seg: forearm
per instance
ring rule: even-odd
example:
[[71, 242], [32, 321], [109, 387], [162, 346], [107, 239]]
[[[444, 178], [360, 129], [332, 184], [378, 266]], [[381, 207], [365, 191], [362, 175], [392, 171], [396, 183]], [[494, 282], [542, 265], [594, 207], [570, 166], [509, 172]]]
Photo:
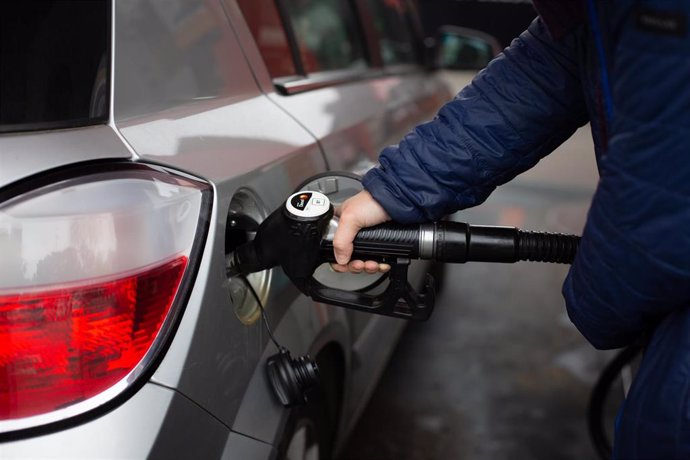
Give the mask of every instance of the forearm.
[[576, 37], [569, 37], [557, 42], [551, 39], [542, 23], [536, 22], [450, 102], [441, 109], [435, 119], [414, 129], [398, 145], [385, 149], [380, 156], [380, 168], [373, 170], [365, 177], [364, 185], [396, 221], [405, 222], [435, 219], [452, 211], [481, 203], [498, 186], [531, 167], [565, 140], [588, 119], [577, 64]]

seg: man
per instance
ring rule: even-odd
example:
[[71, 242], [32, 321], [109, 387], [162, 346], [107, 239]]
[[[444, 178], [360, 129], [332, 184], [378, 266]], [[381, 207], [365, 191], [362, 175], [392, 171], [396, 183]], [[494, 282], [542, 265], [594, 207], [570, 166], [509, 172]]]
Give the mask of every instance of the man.
[[350, 261], [353, 237], [359, 229], [389, 220], [412, 222], [437, 219], [450, 212], [482, 203], [495, 188], [537, 163], [586, 122], [590, 121], [601, 178], [591, 205], [579, 252], [562, 289], [571, 320], [594, 346], [601, 349], [624, 347], [645, 334], [651, 334], [639, 373], [618, 416], [613, 458], [656, 459], [690, 459], [690, 144], [690, 39], [688, 32], [689, 1], [534, 1], [540, 17], [428, 123], [418, 126], [397, 145], [381, 152], [380, 166], [364, 176], [365, 191], [344, 203], [334, 243], [338, 270], [373, 272], [382, 269], [374, 262]]

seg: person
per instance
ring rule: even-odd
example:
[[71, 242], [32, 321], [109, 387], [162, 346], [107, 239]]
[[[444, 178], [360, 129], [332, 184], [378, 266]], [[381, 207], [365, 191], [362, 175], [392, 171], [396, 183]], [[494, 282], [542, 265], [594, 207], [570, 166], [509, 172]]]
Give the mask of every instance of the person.
[[539, 17], [451, 101], [442, 107], [433, 121], [416, 127], [398, 144], [382, 151], [378, 167], [368, 172], [362, 181], [366, 190], [344, 202], [334, 243], [338, 271], [374, 271], [387, 269], [371, 261], [350, 261], [353, 238], [359, 229], [392, 219], [402, 223], [436, 220], [451, 212], [480, 204], [496, 188], [537, 163], [588, 121], [591, 125], [600, 179], [591, 204], [580, 247], [562, 288], [570, 319], [595, 348], [604, 349], [623, 347], [649, 334], [641, 367], [616, 419], [614, 459], [690, 459], [690, 144], [690, 40], [688, 33], [689, 2], [667, 0], [662, 2], [623, 0], [614, 1], [574, 0], [555, 2], [534, 0]]

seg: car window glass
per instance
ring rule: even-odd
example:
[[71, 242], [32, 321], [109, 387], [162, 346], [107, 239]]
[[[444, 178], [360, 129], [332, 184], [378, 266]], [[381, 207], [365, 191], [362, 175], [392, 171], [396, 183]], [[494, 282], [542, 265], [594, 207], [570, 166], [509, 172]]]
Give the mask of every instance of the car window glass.
[[494, 50], [489, 42], [479, 37], [458, 35], [450, 33], [441, 35], [439, 57], [441, 67], [445, 69], [462, 70], [483, 69], [494, 56]]
[[412, 63], [416, 62], [413, 34], [406, 17], [408, 13], [406, 3], [402, 0], [368, 0], [368, 5], [370, 9], [374, 26], [379, 37], [380, 51], [382, 60], [384, 65], [390, 65]]
[[42, 1], [20, 2], [1, 2], [0, 7], [0, 132], [73, 127], [107, 122], [108, 114], [109, 88], [108, 84], [109, 62], [109, 6], [106, 0], [95, 0], [86, 2], [76, 1], [53, 2]]
[[290, 49], [288, 40], [274, 0], [238, 0], [238, 3], [265, 62], [271, 78], [276, 78], [295, 75], [297, 73]]
[[366, 63], [354, 12], [349, 2], [344, 0], [284, 0], [285, 8], [292, 26], [306, 74], [323, 71], [349, 69], [365, 67]]

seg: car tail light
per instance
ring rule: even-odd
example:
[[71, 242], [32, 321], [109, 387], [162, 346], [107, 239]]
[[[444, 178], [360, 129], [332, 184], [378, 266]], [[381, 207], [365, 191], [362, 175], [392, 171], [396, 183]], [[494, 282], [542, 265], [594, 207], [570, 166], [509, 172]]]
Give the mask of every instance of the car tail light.
[[157, 168], [139, 165], [122, 165], [105, 172], [91, 173], [38, 188], [0, 203], [0, 432], [25, 428], [64, 419], [105, 404], [126, 390], [149, 368], [175, 322], [185, 281], [189, 276], [196, 241], [202, 239], [206, 232], [210, 188], [200, 181]]

